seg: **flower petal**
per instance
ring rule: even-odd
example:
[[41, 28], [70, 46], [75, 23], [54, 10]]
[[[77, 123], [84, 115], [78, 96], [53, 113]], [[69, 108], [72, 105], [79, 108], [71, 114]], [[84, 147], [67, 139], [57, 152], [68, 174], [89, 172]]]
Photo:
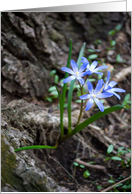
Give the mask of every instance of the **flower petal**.
[[99, 66], [101, 67], [96, 67], [98, 68], [94, 69], [94, 73], [100, 70], [108, 68], [108, 66]]
[[71, 74], [75, 74], [74, 73], [71, 69], [66, 67], [62, 67], [61, 70]]
[[87, 99], [91, 96], [88, 94], [86, 94], [79, 97], [79, 98], [83, 100]]
[[94, 71], [92, 72], [100, 75], [104, 75], [103, 74], [102, 72], [94, 72]]
[[89, 99], [88, 103], [87, 101], [86, 109], [84, 110], [88, 111], [92, 106], [94, 102], [93, 99]]
[[73, 76], [71, 76], [67, 77], [67, 78], [63, 80], [63, 83], [66, 83], [71, 81], [75, 79], [77, 77]]
[[98, 98], [105, 98], [113, 96], [113, 93], [105, 92], [104, 93], [100, 93], [95, 96]]
[[84, 82], [84, 79], [80, 77], [77, 77], [77, 79], [83, 86]]
[[111, 88], [113, 89], [109, 89], [115, 92], [127, 92], [123, 89], [119, 88]]
[[84, 77], [87, 73], [85, 72], [83, 72], [79, 74], [80, 77]]
[[103, 111], [104, 113], [104, 107], [101, 101], [96, 98], [95, 97], [95, 102], [102, 113]]
[[114, 92], [113, 91], [113, 95], [115, 95], [120, 101], [121, 97], [119, 95]]
[[93, 69], [95, 69], [98, 63], [97, 61], [93, 61], [90, 67]]
[[89, 76], [92, 75], [92, 71], [88, 69], [87, 69], [85, 73]]
[[87, 64], [88, 66], [89, 62], [85, 57], [84, 57], [83, 56], [81, 62]]
[[94, 94], [97, 94], [101, 89], [103, 84], [103, 80], [101, 80], [103, 79], [99, 80], [97, 84], [95, 89]]
[[78, 67], [74, 60], [71, 60], [71, 65], [74, 72], [77, 72], [78, 71]]
[[108, 85], [111, 87], [114, 87], [117, 83], [115, 81], [111, 81]]
[[107, 79], [106, 81], [106, 85], [107, 87], [110, 77], [110, 71], [108, 71]]
[[87, 82], [88, 88], [88, 90], [90, 94], [93, 93], [93, 86], [91, 82], [89, 81]]
[[86, 69], [87, 65], [86, 63], [84, 64], [80, 67], [79, 72], [80, 73]]

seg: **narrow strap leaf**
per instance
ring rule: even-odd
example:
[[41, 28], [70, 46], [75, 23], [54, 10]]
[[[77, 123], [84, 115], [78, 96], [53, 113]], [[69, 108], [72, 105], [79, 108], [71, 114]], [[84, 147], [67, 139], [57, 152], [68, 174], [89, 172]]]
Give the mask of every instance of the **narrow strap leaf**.
[[15, 152], [24, 150], [37, 149], [55, 149], [59, 146], [58, 145], [57, 143], [55, 146], [48, 146], [40, 145], [28, 146], [19, 148], [14, 150]]
[[[61, 135], [60, 139], [64, 138], [63, 137], [64, 132], [63, 121], [64, 106], [66, 91], [67, 87], [67, 83], [66, 82], [63, 86], [62, 95], [60, 95], [60, 93], [57, 87], [56, 88], [58, 93], [60, 108], [60, 123]], [[69, 68], [70, 67], [70, 63], [72, 52], [72, 41], [70, 38], [70, 45], [68, 58], [67, 63], [67, 67]], [[66, 72], [64, 77], [67, 78], [69, 74]]]
[[67, 139], [72, 136], [76, 134], [76, 133], [80, 131], [86, 127], [90, 124], [102, 117], [112, 112], [125, 108], [125, 106], [119, 105], [115, 105], [115, 106], [105, 109], [105, 111], [103, 112], [99, 112], [94, 115], [80, 124], [73, 130], [72, 129], [71, 133], [66, 136], [66, 137], [62, 140]]
[[55, 86], [58, 93], [59, 100], [60, 110], [60, 124], [61, 136], [60, 134], [62, 140], [64, 134], [63, 123], [63, 116], [64, 106], [62, 104], [62, 98], [59, 90], [57, 86]]
[[86, 43], [84, 42], [80, 52], [79, 55], [77, 62], [78, 68], [82, 67], [81, 66], [81, 62], [84, 52]]

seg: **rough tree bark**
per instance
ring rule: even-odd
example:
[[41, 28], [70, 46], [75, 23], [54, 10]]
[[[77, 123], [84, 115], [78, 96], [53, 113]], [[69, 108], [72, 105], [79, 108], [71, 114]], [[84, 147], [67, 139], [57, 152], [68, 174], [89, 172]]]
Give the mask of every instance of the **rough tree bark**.
[[67, 61], [69, 46], [69, 41], [71, 37], [73, 44], [72, 58], [76, 60], [81, 47], [84, 41], [87, 42], [87, 45], [91, 43], [96, 38], [98, 38], [98, 34], [100, 34], [100, 38], [107, 39], [108, 34], [107, 32], [114, 27], [116, 23], [122, 19], [122, 13], [56, 13], [14, 12], [7, 12], [2, 14], [1, 18], [2, 20], [2, 26], [1, 24], [2, 32], [1, 36], [2, 40], [2, 88], [12, 94], [12, 93], [20, 96], [27, 95], [34, 97], [39, 97], [43, 100], [51, 83], [53, 83], [53, 79], [49, 76], [49, 72], [54, 69], [61, 73], [60, 68], [66, 65]]

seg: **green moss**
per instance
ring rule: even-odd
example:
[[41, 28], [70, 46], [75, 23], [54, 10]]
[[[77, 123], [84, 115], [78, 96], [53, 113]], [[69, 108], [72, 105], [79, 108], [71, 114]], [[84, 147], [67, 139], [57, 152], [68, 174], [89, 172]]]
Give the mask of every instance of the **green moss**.
[[13, 177], [13, 171], [16, 166], [16, 159], [15, 154], [12, 154], [9, 150], [9, 145], [5, 144], [5, 142], [3, 138], [3, 135], [1, 138], [1, 178], [2, 176], [1, 181], [2, 188], [5, 184], [6, 183], [7, 183], [13, 186], [14, 184], [17, 180], [17, 177], [16, 179], [14, 175]]
[[64, 38], [63, 35], [62, 35], [55, 30], [53, 28], [50, 33], [50, 38], [55, 41], [58, 40], [62, 40]]

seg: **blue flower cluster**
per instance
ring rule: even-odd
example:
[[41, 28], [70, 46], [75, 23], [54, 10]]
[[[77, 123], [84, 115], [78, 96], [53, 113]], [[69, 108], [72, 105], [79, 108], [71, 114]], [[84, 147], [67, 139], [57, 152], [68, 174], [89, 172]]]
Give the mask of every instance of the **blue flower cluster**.
[[[110, 97], [114, 95], [120, 100], [121, 99], [119, 95], [115, 92], [126, 92], [125, 90], [118, 88], [113, 88], [117, 83], [114, 81], [110, 81], [109, 83], [110, 77], [110, 73], [108, 70], [108, 74], [107, 79], [105, 84], [103, 80], [104, 79], [100, 79], [97, 84], [94, 91], [92, 83], [89, 81], [87, 81], [87, 83], [89, 94], [86, 94], [79, 97], [82, 101], [83, 100], [89, 99], [86, 106], [86, 111], [90, 109], [94, 103], [95, 102], [102, 113], [104, 111], [104, 107], [102, 103], [99, 99], [101, 98], [105, 98]], [[61, 70], [71, 74], [71, 76], [70, 76], [65, 79], [64, 79], [63, 83], [66, 83], [71, 81], [75, 79], [77, 79], [81, 85], [84, 85], [84, 79], [81, 77], [84, 77], [86, 75], [90, 76], [91, 75], [94, 73], [101, 75], [103, 75], [103, 73], [97, 71], [108, 68], [107, 66], [103, 66], [97, 67], [98, 62], [97, 61], [93, 61], [93, 62], [90, 66], [88, 60], [84, 57], [82, 57], [82, 61], [81, 62], [83, 63], [79, 70], [78, 67], [75, 61], [71, 60], [71, 65], [73, 70], [70, 70], [72, 69], [66, 67], [62, 67]]]

